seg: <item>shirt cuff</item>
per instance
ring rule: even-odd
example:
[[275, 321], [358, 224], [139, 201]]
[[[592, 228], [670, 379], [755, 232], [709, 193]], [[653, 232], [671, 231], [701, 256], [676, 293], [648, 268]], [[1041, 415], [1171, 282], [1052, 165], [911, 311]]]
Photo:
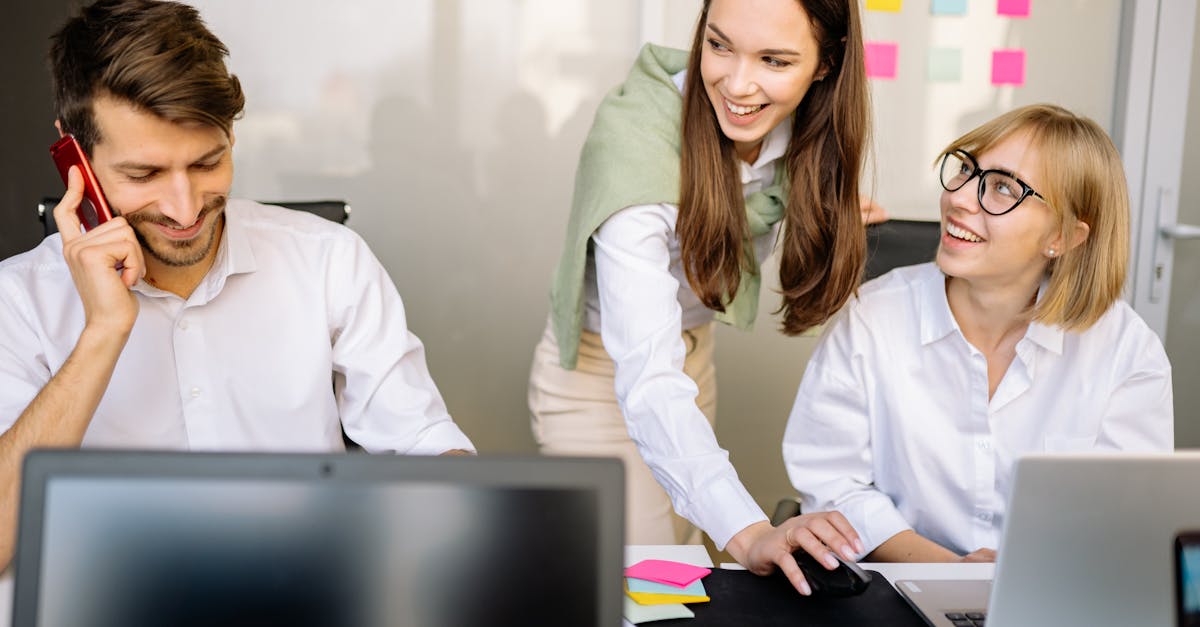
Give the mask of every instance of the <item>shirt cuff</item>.
[[700, 495], [689, 504], [684, 515], [698, 527], [706, 532], [713, 541], [718, 550], [723, 550], [734, 535], [754, 523], [768, 520], [761, 508], [741, 483], [735, 479], [722, 478], [703, 490]]
[[407, 450], [399, 452], [409, 455], [439, 455], [451, 450], [459, 449], [475, 453], [476, 449], [469, 439], [451, 419], [447, 418], [431, 425], [422, 432], [420, 439]]
[[886, 495], [879, 494], [874, 498], [863, 498], [839, 505], [836, 509], [842, 512], [858, 533], [866, 551], [857, 557], [861, 559], [889, 539], [898, 533], [912, 529], [911, 525], [904, 518]]

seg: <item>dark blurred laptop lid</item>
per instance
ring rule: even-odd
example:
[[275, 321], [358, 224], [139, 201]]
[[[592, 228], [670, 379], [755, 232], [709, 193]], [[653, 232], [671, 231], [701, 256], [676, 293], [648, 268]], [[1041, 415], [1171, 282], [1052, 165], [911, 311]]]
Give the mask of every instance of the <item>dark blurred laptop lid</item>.
[[623, 480], [620, 462], [600, 459], [231, 454], [41, 451], [27, 456], [23, 473], [15, 582], [13, 627], [269, 626], [518, 625], [545, 624], [615, 626], [622, 624]]
[[[1062, 625], [1164, 627], [1174, 626], [1173, 554], [1176, 535], [1182, 530], [1200, 529], [1200, 499], [1195, 488], [1200, 479], [1200, 450], [1158, 454], [1094, 453], [1029, 455], [1018, 460], [993, 583], [989, 596], [986, 581], [897, 581], [896, 586], [932, 626], [955, 625], [947, 616], [985, 611], [987, 627], [1022, 627], [1030, 625]], [[980, 623], [967, 617], [956, 624]]]

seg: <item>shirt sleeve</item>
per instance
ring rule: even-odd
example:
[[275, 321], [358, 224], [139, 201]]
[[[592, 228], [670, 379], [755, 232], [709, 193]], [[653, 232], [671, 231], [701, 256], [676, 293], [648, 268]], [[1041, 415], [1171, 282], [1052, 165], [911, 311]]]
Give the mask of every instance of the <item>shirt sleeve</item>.
[[853, 313], [854, 300], [827, 328], [806, 368], [784, 434], [783, 455], [789, 478], [802, 498], [802, 511], [809, 512], [839, 510], [859, 533], [868, 554], [895, 534], [912, 528], [889, 497], [874, 486], [871, 418], [869, 400], [871, 372], [863, 364], [862, 346], [867, 331]]
[[16, 291], [4, 278], [0, 276], [0, 433], [8, 431], [52, 376], [46, 354], [39, 340], [39, 327], [27, 300]]
[[669, 237], [674, 228], [674, 208], [666, 205], [644, 205], [626, 208], [610, 217], [592, 237], [600, 305], [602, 341], [615, 365], [615, 392], [631, 437], [658, 482], [664, 487], [676, 511], [709, 534], [718, 548], [723, 548], [737, 532], [767, 517], [740, 481], [725, 451], [718, 445], [713, 430], [696, 403], [697, 385], [683, 370], [687, 350], [682, 337], [682, 309], [677, 298], [681, 283], [670, 273]]
[[1097, 450], [1141, 452], [1168, 452], [1174, 450], [1174, 424], [1171, 367], [1163, 347], [1157, 336], [1137, 320], [1140, 333], [1125, 332], [1126, 337], [1132, 335], [1141, 339], [1128, 352], [1129, 367], [1123, 372], [1109, 396], [1096, 445]]
[[403, 302], [386, 271], [358, 235], [352, 235], [347, 244], [330, 262], [331, 272], [329, 281], [332, 352], [336, 398], [343, 427], [348, 437], [370, 452], [435, 455], [454, 449], [474, 450], [474, 446], [451, 418], [427, 367], [423, 344], [408, 328]]

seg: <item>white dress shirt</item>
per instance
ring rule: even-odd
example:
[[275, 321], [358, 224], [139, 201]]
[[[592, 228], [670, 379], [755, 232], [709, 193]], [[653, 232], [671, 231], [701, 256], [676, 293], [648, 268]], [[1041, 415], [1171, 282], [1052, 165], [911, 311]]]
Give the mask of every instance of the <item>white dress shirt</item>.
[[[424, 454], [474, 448], [452, 420], [427, 370], [422, 343], [407, 329], [403, 305], [390, 278], [357, 233], [311, 214], [230, 199], [215, 264], [187, 300], [140, 281], [133, 288], [140, 307], [136, 322], [83, 440], [84, 447], [210, 450], [331, 451], [343, 450], [342, 430], [367, 451]], [[0, 262], [0, 432], [7, 430], [69, 356], [84, 326], [84, 311], [62, 254], [61, 238], [56, 233], [31, 251]]]
[[1016, 458], [1030, 452], [1109, 451], [1170, 451], [1173, 447], [1173, 417], [1170, 366], [1159, 339], [1124, 301], [1117, 301], [1095, 325], [1081, 332], [1064, 332], [1060, 327], [1031, 323], [1015, 349], [1016, 355], [990, 401], [986, 356], [966, 341], [947, 303], [944, 274], [932, 263], [898, 269], [866, 285], [827, 328], [805, 371], [784, 437], [783, 452], [790, 479], [802, 497], [804, 511], [840, 510], [860, 534], [869, 553], [898, 532], [910, 529], [958, 553], [998, 547]]
[[[739, 479], [707, 420], [695, 403], [698, 387], [683, 371], [686, 350], [681, 331], [710, 323], [714, 315], [691, 290], [682, 267], [675, 226], [678, 207], [672, 204], [630, 206], [609, 217], [593, 235], [585, 273], [585, 329], [599, 333], [615, 367], [615, 393], [631, 435], [646, 463], [671, 499], [675, 510], [710, 535], [717, 547], [723, 547], [735, 533], [766, 517]], [[787, 150], [792, 125], [789, 118], [767, 134], [755, 164], [738, 163], [745, 196], [774, 183], [776, 164]], [[778, 234], [778, 226], [753, 242], [759, 263], [770, 254]]]

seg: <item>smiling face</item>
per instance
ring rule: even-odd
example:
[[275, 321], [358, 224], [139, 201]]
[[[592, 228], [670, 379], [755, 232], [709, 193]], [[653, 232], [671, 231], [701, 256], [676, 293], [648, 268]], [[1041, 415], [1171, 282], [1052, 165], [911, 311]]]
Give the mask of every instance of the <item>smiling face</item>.
[[[943, 190], [941, 197], [942, 236], [936, 259], [939, 266], [948, 276], [977, 285], [991, 284], [1002, 285], [1038, 285], [1051, 258], [1063, 252], [1061, 222], [1055, 211], [1041, 199], [1031, 195], [1010, 212], [997, 216], [983, 212], [978, 199], [978, 176], [953, 192]], [[977, 156], [979, 168], [1001, 170], [1014, 174], [1035, 190], [1043, 190], [1046, 183], [1039, 178], [1042, 171], [1040, 157], [1027, 132], [1017, 131]]]
[[793, 114], [814, 80], [825, 72], [819, 63], [818, 44], [811, 21], [798, 0], [712, 0], [708, 10], [700, 68], [704, 86], [723, 134], [733, 141], [739, 157], [748, 162], [756, 159], [764, 137], [782, 121]]
[[114, 97], [100, 96], [94, 102], [94, 114], [100, 138], [92, 152], [91, 162], [110, 205], [130, 223], [148, 256], [147, 263], [156, 261], [168, 268], [187, 268], [215, 258], [226, 199], [232, 182], [232, 138], [219, 128], [193, 123], [171, 122]]

